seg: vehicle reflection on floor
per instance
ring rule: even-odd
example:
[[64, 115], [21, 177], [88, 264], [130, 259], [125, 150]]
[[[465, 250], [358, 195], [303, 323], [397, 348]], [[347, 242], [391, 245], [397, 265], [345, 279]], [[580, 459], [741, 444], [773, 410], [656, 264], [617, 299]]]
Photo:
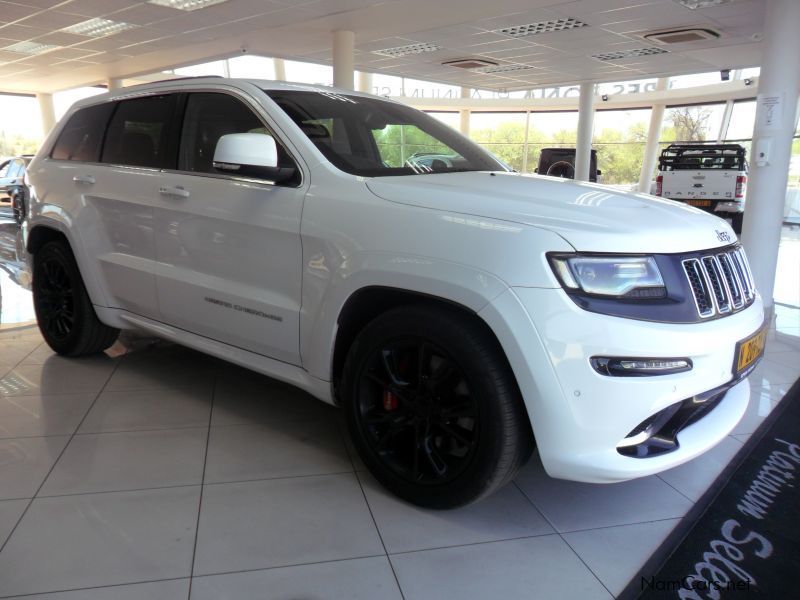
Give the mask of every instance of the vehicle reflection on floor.
[[0, 210], [0, 326], [25, 323], [35, 320], [30, 291], [31, 273], [27, 260], [27, 255], [23, 248], [19, 226], [14, 220], [10, 208], [3, 206]]

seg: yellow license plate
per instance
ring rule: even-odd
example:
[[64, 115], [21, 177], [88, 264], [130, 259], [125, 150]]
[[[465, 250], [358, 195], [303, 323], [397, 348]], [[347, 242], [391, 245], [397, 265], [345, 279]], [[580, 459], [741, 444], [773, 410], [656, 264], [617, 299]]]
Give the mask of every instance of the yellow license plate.
[[760, 330], [748, 338], [737, 343], [734, 367], [734, 375], [740, 375], [752, 365], [763, 355], [768, 331], [767, 327], [763, 326]]
[[712, 203], [710, 200], [686, 200], [687, 204], [694, 206], [703, 207], [710, 207]]

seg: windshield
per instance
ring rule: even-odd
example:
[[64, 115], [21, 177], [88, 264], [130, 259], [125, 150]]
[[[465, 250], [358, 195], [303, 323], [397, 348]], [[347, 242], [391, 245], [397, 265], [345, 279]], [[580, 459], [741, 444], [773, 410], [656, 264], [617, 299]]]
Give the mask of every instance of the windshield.
[[479, 146], [423, 112], [389, 101], [333, 92], [284, 90], [264, 90], [268, 95], [285, 111], [330, 162], [347, 173], [368, 177], [468, 171], [508, 171], [507, 167]]

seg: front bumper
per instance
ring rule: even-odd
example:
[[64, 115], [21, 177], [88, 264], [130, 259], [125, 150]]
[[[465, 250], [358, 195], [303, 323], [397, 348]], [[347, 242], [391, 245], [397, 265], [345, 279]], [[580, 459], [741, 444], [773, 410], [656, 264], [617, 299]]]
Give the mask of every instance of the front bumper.
[[[713, 447], [729, 433], [744, 414], [750, 396], [746, 379], [727, 389], [713, 408], [675, 433], [676, 448], [642, 457], [627, 455], [619, 450], [630, 433], [656, 413], [733, 381], [732, 367], [736, 343], [757, 331], [763, 321], [763, 307], [759, 297], [749, 308], [724, 318], [693, 324], [663, 324], [591, 313], [576, 306], [561, 289], [515, 288], [505, 291], [481, 312], [503, 345], [522, 392], [545, 469], [553, 477], [590, 482], [615, 482], [648, 475], [682, 464]], [[694, 367], [688, 372], [652, 377], [611, 377], [598, 374], [588, 362], [591, 356], [690, 358]]]

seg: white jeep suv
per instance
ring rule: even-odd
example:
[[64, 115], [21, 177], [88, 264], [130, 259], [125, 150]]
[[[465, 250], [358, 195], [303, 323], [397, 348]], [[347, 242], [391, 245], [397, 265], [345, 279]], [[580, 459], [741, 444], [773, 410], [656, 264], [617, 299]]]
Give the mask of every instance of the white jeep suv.
[[614, 482], [647, 475], [678, 465], [713, 447], [736, 425], [749, 400], [746, 377], [760, 358], [764, 344], [763, 311], [741, 247], [726, 222], [684, 204], [589, 184], [512, 172], [489, 153], [431, 117], [396, 102], [338, 89], [267, 81], [207, 78], [167, 81], [123, 90], [78, 102], [51, 133], [29, 168], [30, 215], [24, 224], [25, 243], [34, 260], [34, 300], [42, 335], [55, 352], [71, 356], [100, 352], [112, 345], [120, 329], [141, 329], [298, 386], [322, 400], [342, 406], [355, 445], [368, 468], [388, 489], [416, 504], [445, 508], [472, 502], [507, 483], [536, 447], [549, 475], [586, 482]]

